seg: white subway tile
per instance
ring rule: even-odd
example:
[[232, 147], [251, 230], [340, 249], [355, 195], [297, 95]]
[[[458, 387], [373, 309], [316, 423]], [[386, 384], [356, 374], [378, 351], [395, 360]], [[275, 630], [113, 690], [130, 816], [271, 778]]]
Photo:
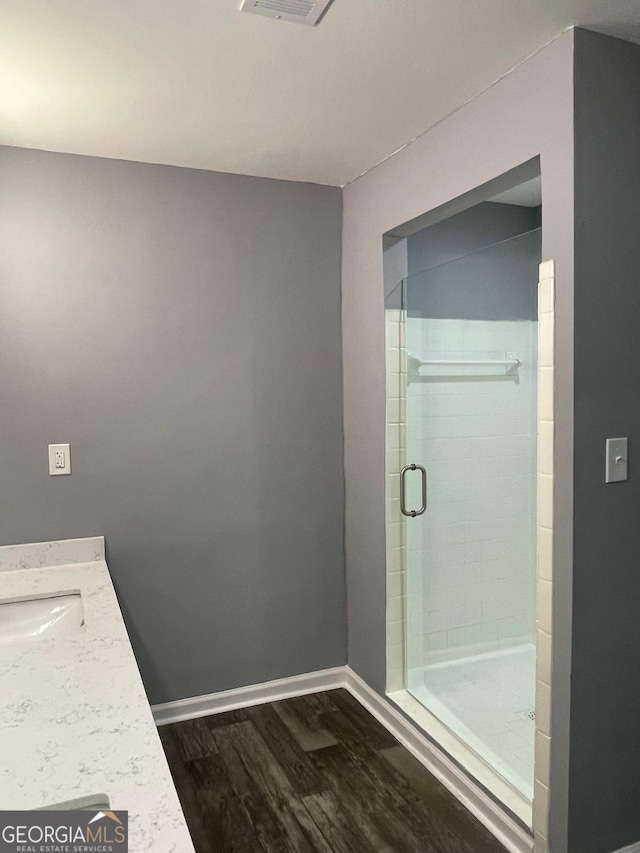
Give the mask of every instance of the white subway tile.
[[387, 683], [387, 691], [392, 692], [403, 689], [405, 687], [404, 678], [404, 673], [402, 667], [392, 667], [388, 666]]
[[550, 738], [546, 735], [536, 729], [535, 736], [535, 778], [544, 784], [548, 786], [548, 782], [550, 773]]
[[401, 515], [399, 498], [389, 494], [387, 494], [386, 505], [387, 517], [389, 521], [400, 523], [404, 521], [404, 517]]
[[537, 680], [549, 685], [551, 684], [552, 667], [552, 639], [550, 634], [538, 629], [536, 635], [536, 676]]
[[498, 599], [494, 597], [485, 597], [481, 603], [481, 620], [484, 624], [491, 622], [497, 622], [499, 612]]
[[[475, 607], [479, 608], [481, 613], [481, 606], [483, 598], [483, 585], [482, 581], [477, 581], [472, 578], [469, 582], [460, 587], [462, 598], [461, 603], [466, 607]], [[474, 620], [474, 622], [482, 622], [482, 618], [480, 614], [480, 618]]]
[[483, 623], [481, 627], [482, 629], [482, 641], [488, 643], [493, 643], [498, 641], [498, 623], [496, 620], [491, 622]]
[[402, 338], [400, 325], [397, 323], [389, 323], [386, 328], [385, 341], [386, 350], [394, 349], [399, 350], [401, 347]]
[[463, 612], [464, 616], [463, 623], [464, 626], [479, 625], [482, 621], [482, 617], [481, 602], [479, 601], [471, 605], [465, 606]]
[[402, 550], [401, 546], [394, 548], [387, 548], [387, 572], [388, 574], [401, 572], [403, 567]]
[[549, 790], [547, 786], [543, 785], [540, 781], [536, 780], [534, 784], [533, 815], [533, 827], [534, 831], [539, 833], [546, 837], [548, 833], [549, 803]]
[[[520, 612], [516, 612], [513, 619], [514, 637], [531, 637], [535, 631], [535, 618], [528, 600], [525, 608], [521, 608]], [[518, 607], [516, 603], [516, 611]]]
[[463, 647], [465, 642], [464, 633], [464, 628], [460, 627], [447, 631], [447, 648], [451, 649], [455, 649]]
[[538, 525], [549, 528], [553, 528], [553, 478], [551, 475], [540, 473], [537, 478], [537, 513]]
[[538, 363], [540, 367], [554, 367], [554, 342], [555, 326], [553, 313], [544, 313], [540, 315], [539, 324], [538, 351]]
[[547, 581], [539, 579], [537, 585], [537, 620], [538, 628], [548, 634], [552, 634], [552, 584]]
[[454, 627], [456, 627], [452, 613], [449, 609], [442, 609], [444, 610], [430, 611], [425, 622], [425, 628], [428, 633], [434, 633], [448, 630]]
[[398, 424], [400, 421], [401, 402], [399, 398], [388, 398], [386, 404], [386, 416], [387, 424]]
[[387, 575], [387, 597], [390, 599], [402, 596], [404, 595], [404, 574], [400, 572], [395, 572], [397, 573]]
[[536, 687], [536, 699], [535, 703], [536, 723], [536, 727], [544, 734], [551, 737], [551, 690], [549, 686], [538, 680]]
[[538, 527], [537, 537], [538, 553], [538, 573], [540, 578], [548, 581], [552, 581], [553, 553], [553, 532], [550, 528]]
[[464, 626], [464, 640], [465, 646], [474, 646], [479, 645], [483, 642], [482, 625], [478, 624]]
[[538, 305], [539, 315], [546, 314], [554, 312], [555, 292], [555, 284], [553, 279], [543, 279], [539, 282], [538, 293]]
[[482, 580], [485, 588], [493, 581], [497, 580], [499, 576], [499, 561], [497, 558], [482, 562], [481, 564]]
[[399, 548], [402, 544], [401, 527], [401, 523], [392, 523], [387, 525], [386, 534], [386, 541], [387, 549]]
[[436, 652], [441, 651], [447, 648], [447, 639], [448, 631], [442, 631], [440, 632], [435, 632], [427, 634], [428, 641], [429, 652]]
[[540, 367], [538, 374], [538, 419], [552, 421], [554, 417], [554, 370], [550, 367]]
[[399, 373], [389, 372], [386, 378], [386, 393], [388, 398], [393, 398], [400, 397], [400, 378]]
[[403, 642], [404, 626], [402, 622], [396, 622], [387, 624], [387, 641], [389, 646], [398, 645]]
[[387, 602], [387, 620], [390, 622], [400, 621], [404, 619], [404, 598], [401, 596], [394, 596], [392, 597], [388, 597]]
[[397, 346], [391, 346], [388, 342], [386, 349], [386, 367], [387, 375], [392, 374], [400, 374], [401, 359], [400, 358], [402, 350]]
[[555, 260], [548, 260], [540, 263], [539, 266], [539, 280], [552, 279], [555, 277]]
[[393, 644], [388, 644], [387, 649], [387, 661], [389, 666], [400, 668], [404, 667], [404, 645], [401, 643], [395, 643]]
[[386, 456], [386, 470], [387, 474], [394, 474], [399, 472], [402, 466], [402, 451], [397, 447], [396, 449], [388, 449]]
[[538, 459], [537, 467], [539, 473], [553, 475], [554, 432], [554, 424], [550, 421], [539, 421], [538, 426], [538, 439], [537, 443]]

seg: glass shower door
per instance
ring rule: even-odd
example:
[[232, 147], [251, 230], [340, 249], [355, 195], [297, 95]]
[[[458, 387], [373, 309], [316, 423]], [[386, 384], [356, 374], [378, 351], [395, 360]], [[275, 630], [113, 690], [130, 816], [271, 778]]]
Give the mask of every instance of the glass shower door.
[[399, 483], [402, 515], [405, 576], [405, 687], [412, 695], [523, 796], [531, 800], [533, 780], [535, 633], [536, 527], [537, 272], [540, 257], [540, 229], [405, 279], [402, 290], [402, 311], [406, 408], [404, 463]]

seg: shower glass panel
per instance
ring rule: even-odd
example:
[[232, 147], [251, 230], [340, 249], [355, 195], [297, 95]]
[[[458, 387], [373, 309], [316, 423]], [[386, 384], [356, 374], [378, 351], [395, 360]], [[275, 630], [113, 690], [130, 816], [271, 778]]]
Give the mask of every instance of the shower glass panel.
[[[406, 689], [494, 770], [529, 800], [533, 785], [536, 585], [536, 411], [537, 389], [537, 285], [540, 256], [540, 228], [403, 280], [397, 311], [401, 364], [398, 370], [406, 404], [402, 458], [406, 468], [398, 486], [403, 501], [402, 536], [406, 596], [404, 658]], [[426, 476], [426, 502], [422, 497]]]

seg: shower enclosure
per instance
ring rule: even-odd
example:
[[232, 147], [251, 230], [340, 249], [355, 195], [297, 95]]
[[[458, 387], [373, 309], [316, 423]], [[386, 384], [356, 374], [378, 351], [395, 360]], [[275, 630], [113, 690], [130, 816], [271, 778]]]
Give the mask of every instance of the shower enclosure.
[[537, 287], [541, 229], [537, 228], [403, 279], [387, 296], [387, 441], [388, 651], [388, 692], [425, 730], [447, 733], [447, 749], [487, 787], [503, 798], [506, 789], [530, 804], [533, 786], [536, 586], [536, 485]]

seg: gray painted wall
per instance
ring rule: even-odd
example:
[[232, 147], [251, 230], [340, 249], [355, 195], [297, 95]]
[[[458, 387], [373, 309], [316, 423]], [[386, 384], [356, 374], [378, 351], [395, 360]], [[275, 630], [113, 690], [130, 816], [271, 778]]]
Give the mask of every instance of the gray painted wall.
[[566, 851], [568, 778], [567, 774], [572, 591], [573, 445], [573, 31], [568, 31], [517, 69], [401, 151], [344, 189], [343, 261], [342, 265], [345, 417], [346, 541], [350, 665], [381, 695], [385, 689], [385, 508], [384, 485], [385, 364], [382, 235], [540, 155], [543, 199], [542, 257], [556, 261], [556, 433], [555, 478], [556, 528], [554, 532], [554, 655], [552, 724], [553, 728], [551, 819], [554, 853]]
[[540, 209], [485, 202], [420, 231], [407, 238], [408, 284], [406, 291], [406, 307], [410, 316], [480, 320], [537, 320], [537, 284], [541, 250]]
[[[640, 334], [640, 46], [577, 30], [575, 62], [575, 256], [575, 431], [574, 586], [570, 775], [570, 850], [576, 853], [606, 853], [640, 840], [640, 458]], [[604, 484], [604, 452], [606, 436], [629, 436], [630, 464], [628, 483]]]
[[[8, 543], [105, 534], [109, 562], [151, 702], [162, 702], [342, 664], [346, 658], [344, 570], [340, 302], [341, 191], [333, 188], [0, 147], [0, 543]], [[48, 477], [47, 443], [71, 442], [72, 477]]]
[[402, 300], [402, 289], [401, 284], [407, 275], [407, 239], [384, 235], [383, 240], [383, 280], [385, 303], [387, 308], [400, 308]]
[[413, 275], [463, 257], [500, 242], [540, 227], [541, 223], [541, 208], [489, 202], [483, 202], [419, 231], [407, 238], [408, 250], [408, 274]]

